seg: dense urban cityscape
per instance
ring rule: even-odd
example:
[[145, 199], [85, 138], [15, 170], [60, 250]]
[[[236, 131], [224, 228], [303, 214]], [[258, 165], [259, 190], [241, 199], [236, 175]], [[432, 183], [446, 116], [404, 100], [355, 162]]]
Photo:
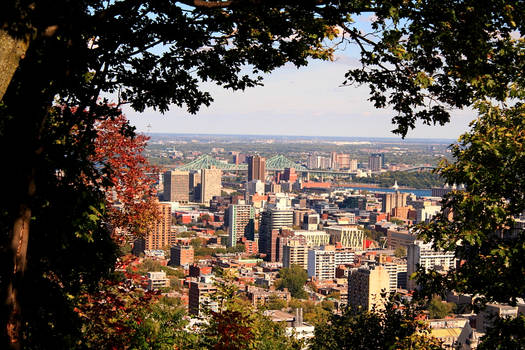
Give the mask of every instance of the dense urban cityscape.
[[[131, 251], [141, 258], [128, 267], [147, 265], [148, 290], [159, 289], [167, 296], [181, 300], [189, 315], [190, 323], [197, 325], [219, 308], [216, 298], [218, 271], [228, 270], [239, 295], [274, 321], [286, 324], [287, 333], [303, 339], [313, 338], [316, 324], [328, 321], [330, 314], [339, 314], [348, 306], [369, 311], [382, 309], [392, 294], [410, 300], [418, 285], [413, 276], [419, 268], [445, 273], [455, 268], [459, 262], [453, 251], [436, 251], [431, 244], [418, 239], [415, 225], [428, 222], [441, 211], [441, 198], [452, 190], [461, 190], [462, 186], [443, 184], [429, 188], [410, 188], [399, 183], [395, 177], [410, 173], [415, 179], [428, 175], [449, 152], [446, 141], [402, 142], [392, 140], [368, 141], [290, 139], [228, 137], [229, 143], [220, 142], [221, 136], [163, 136], [153, 135], [146, 153], [151, 161], [163, 169], [158, 177], [161, 218], [144, 238], [135, 241]], [[444, 348], [476, 349], [478, 340], [490, 322], [489, 314], [512, 316], [525, 311], [525, 303], [515, 306], [488, 304], [483, 312], [475, 313], [472, 308], [472, 297], [451, 291], [442, 299], [435, 295], [430, 307], [422, 313], [431, 335], [439, 340]], [[394, 185], [383, 189], [376, 183], [363, 182], [390, 172], [394, 177]], [[259, 153], [247, 151], [258, 144], [264, 145]], [[351, 147], [352, 153], [340, 152], [343, 147]], [[525, 221], [523, 217], [515, 222], [522, 228]], [[273, 149], [280, 149], [282, 153], [272, 155]], [[325, 146], [325, 152], [319, 152], [319, 144]], [[292, 273], [296, 278], [285, 278]]]
[[223, 350], [371, 350], [510, 349], [525, 350], [525, 5], [524, 0], [405, 0], [401, 1], [279, 0], [84, 0], [4, 0], [0, 13], [0, 146], [3, 162], [0, 219], [0, 349]]

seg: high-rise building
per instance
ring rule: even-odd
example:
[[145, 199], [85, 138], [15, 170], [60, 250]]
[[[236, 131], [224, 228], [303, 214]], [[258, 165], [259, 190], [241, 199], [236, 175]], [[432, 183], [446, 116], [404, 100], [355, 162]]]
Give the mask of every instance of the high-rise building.
[[265, 165], [266, 163], [266, 159], [257, 155], [247, 157], [248, 169], [248, 181], [257, 180], [265, 181], [265, 175], [266, 169]]
[[236, 246], [237, 239], [243, 236], [251, 240], [254, 240], [254, 224], [255, 212], [253, 206], [249, 205], [241, 204], [231, 204], [228, 209], [229, 218], [228, 223], [228, 232], [229, 236], [228, 243], [228, 247], [232, 247]]
[[306, 270], [308, 269], [308, 247], [303, 237], [289, 237], [287, 244], [283, 245], [283, 256], [282, 258], [283, 266], [288, 268], [294, 265], [302, 266], [301, 267]]
[[162, 249], [170, 244], [169, 239], [171, 228], [171, 221], [172, 217], [171, 210], [171, 205], [168, 203], [159, 203], [159, 211], [160, 215], [159, 218], [148, 231], [145, 237], [145, 244], [144, 248], [147, 250], [151, 250]]
[[190, 201], [200, 202], [200, 190], [201, 176], [201, 172], [199, 171], [192, 171], [190, 172], [189, 173], [189, 197]]
[[291, 183], [293, 183], [297, 181], [298, 176], [296, 172], [295, 168], [285, 168], [284, 171], [284, 173], [282, 177], [282, 180], [287, 181]]
[[318, 280], [329, 280], [335, 278], [335, 271], [336, 267], [335, 262], [335, 246], [326, 246], [318, 248], [308, 250], [308, 277], [314, 277]]
[[349, 165], [349, 171], [352, 172], [356, 172], [358, 168], [358, 163], [357, 159], [351, 159]]
[[279, 261], [278, 247], [278, 243], [279, 229], [273, 229], [269, 231], [266, 230], [259, 233], [259, 252], [265, 254], [265, 261], [275, 262]]
[[180, 266], [193, 264], [194, 260], [194, 251], [193, 246], [189, 245], [177, 245], [170, 248], [170, 265], [175, 266]]
[[390, 281], [388, 272], [384, 267], [380, 266], [374, 267], [362, 267], [350, 270], [348, 280], [348, 302], [351, 307], [360, 307], [368, 311], [372, 310], [374, 308], [381, 309], [386, 301], [386, 297], [383, 297], [382, 293], [387, 293], [390, 288]]
[[293, 228], [293, 209], [288, 209], [273, 208], [268, 210], [265, 212], [261, 213], [261, 219], [259, 229], [259, 251], [265, 253], [269, 261], [280, 261], [277, 242], [277, 237], [279, 234], [279, 230], [283, 228]]
[[383, 166], [384, 156], [382, 153], [374, 153], [369, 156], [368, 166], [369, 168], [372, 172], [377, 172], [381, 170]]
[[364, 248], [365, 234], [363, 230], [356, 225], [349, 225], [345, 226], [330, 226], [323, 229], [330, 235], [330, 243], [335, 244], [339, 242], [344, 247], [360, 250]]
[[209, 169], [201, 169], [201, 188], [200, 203], [209, 203], [211, 199], [215, 196], [221, 196], [222, 184], [221, 179], [222, 175], [222, 171], [213, 167]]
[[[432, 243], [425, 243], [422, 241], [416, 240], [414, 243], [408, 246], [407, 257], [407, 275], [410, 276], [420, 267], [427, 271], [432, 269], [442, 272], [446, 272], [456, 267], [456, 260], [454, 251], [437, 251], [432, 248]], [[407, 289], [414, 289], [417, 285], [415, 280], [409, 279], [407, 282]]]
[[393, 208], [401, 207], [405, 207], [408, 197], [408, 193], [404, 193], [397, 191], [396, 192], [386, 193], [379, 194], [379, 196], [382, 200], [382, 212], [389, 214], [391, 214]]
[[164, 190], [163, 195], [163, 200], [171, 202], [188, 202], [189, 200], [190, 185], [189, 184], [189, 172], [185, 171], [166, 171], [163, 175]]

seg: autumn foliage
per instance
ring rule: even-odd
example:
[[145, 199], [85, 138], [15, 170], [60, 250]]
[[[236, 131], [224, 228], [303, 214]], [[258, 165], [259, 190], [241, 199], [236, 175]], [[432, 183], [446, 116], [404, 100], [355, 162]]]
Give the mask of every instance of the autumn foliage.
[[105, 176], [102, 184], [105, 188], [108, 213], [113, 229], [114, 239], [121, 240], [127, 235], [135, 236], [144, 234], [153, 221], [158, 217], [158, 210], [155, 185], [157, 169], [149, 165], [143, 153], [149, 139], [147, 136], [139, 134], [135, 135], [125, 116], [121, 114], [115, 118], [109, 118], [98, 123], [97, 127], [98, 133], [95, 144], [95, 153], [93, 161], [99, 164]]

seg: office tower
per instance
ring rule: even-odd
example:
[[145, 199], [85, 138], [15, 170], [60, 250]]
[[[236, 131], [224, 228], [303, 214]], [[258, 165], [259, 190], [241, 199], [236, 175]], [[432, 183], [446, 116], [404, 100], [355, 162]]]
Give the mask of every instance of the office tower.
[[379, 196], [382, 200], [382, 212], [389, 214], [391, 214], [393, 208], [401, 207], [405, 207], [408, 197], [408, 193], [403, 193], [396, 191], [397, 192], [379, 194]]
[[282, 258], [283, 266], [288, 268], [294, 265], [298, 265], [307, 271], [308, 265], [308, 247], [306, 244], [304, 237], [290, 237], [285, 245], [283, 245], [283, 251]]
[[335, 250], [334, 246], [326, 246], [314, 249], [308, 250], [308, 277], [314, 277], [318, 280], [330, 280], [335, 278]]
[[278, 246], [278, 241], [279, 229], [273, 229], [269, 231], [260, 232], [259, 237], [259, 252], [266, 254], [265, 261], [275, 262], [279, 261]]
[[390, 290], [390, 281], [388, 272], [384, 267], [380, 266], [374, 267], [362, 267], [350, 270], [348, 280], [348, 302], [351, 307], [360, 307], [370, 312], [374, 307], [379, 309], [383, 308], [386, 300], [381, 294]]
[[239, 204], [231, 204], [228, 209], [229, 218], [228, 223], [228, 247], [232, 247], [236, 246], [237, 239], [244, 236], [250, 240], [255, 240], [254, 227], [254, 223], [255, 213], [254, 209], [251, 205]]
[[360, 250], [364, 248], [365, 234], [362, 229], [355, 225], [348, 226], [330, 226], [325, 228], [326, 233], [330, 234], [330, 243], [335, 244], [339, 242], [344, 247], [351, 248], [356, 250]]
[[265, 253], [269, 261], [280, 261], [277, 243], [277, 237], [281, 228], [293, 228], [293, 209], [283, 209], [273, 208], [261, 213], [261, 219], [259, 233], [259, 251]]
[[194, 251], [193, 246], [189, 245], [177, 245], [170, 248], [170, 266], [180, 266], [193, 264], [194, 260]]
[[293, 183], [297, 181], [298, 176], [296, 172], [295, 168], [286, 168], [284, 169], [284, 173], [282, 179], [282, 180], [287, 181], [291, 183]]
[[164, 201], [175, 202], [188, 202], [189, 200], [190, 185], [189, 184], [189, 172], [185, 171], [166, 171], [163, 175], [164, 188], [163, 197]]
[[373, 172], [376, 172], [381, 170], [383, 166], [384, 157], [383, 154], [379, 153], [374, 153], [369, 156], [369, 161], [368, 165], [369, 169]]
[[201, 203], [209, 203], [211, 199], [215, 196], [221, 196], [222, 185], [221, 181], [222, 171], [213, 167], [209, 169], [201, 169], [201, 187], [200, 185], [201, 192], [200, 199]]
[[171, 212], [171, 205], [168, 203], [159, 203], [159, 210], [160, 216], [158, 220], [154, 223], [152, 227], [148, 232], [145, 237], [145, 250], [151, 250], [162, 249], [169, 245], [169, 239], [171, 227], [171, 221], [172, 217]]
[[200, 201], [200, 190], [201, 176], [201, 172], [199, 171], [192, 171], [190, 172], [189, 173], [189, 199], [196, 202]]
[[[456, 260], [454, 251], [435, 251], [432, 247], [432, 243], [425, 243], [422, 241], [416, 240], [414, 243], [408, 246], [407, 257], [407, 275], [410, 276], [417, 270], [418, 266], [422, 268], [426, 271], [431, 270], [436, 270], [444, 273], [456, 267]], [[415, 289], [416, 285], [416, 281], [409, 279], [407, 282], [407, 289]]]
[[246, 160], [247, 160], [248, 164], [248, 181], [257, 180], [265, 181], [265, 176], [266, 166], [265, 168], [266, 159], [257, 155], [253, 155], [255, 156], [248, 156]]
[[351, 159], [349, 165], [349, 171], [352, 172], [356, 172], [358, 168], [358, 163], [357, 159]]

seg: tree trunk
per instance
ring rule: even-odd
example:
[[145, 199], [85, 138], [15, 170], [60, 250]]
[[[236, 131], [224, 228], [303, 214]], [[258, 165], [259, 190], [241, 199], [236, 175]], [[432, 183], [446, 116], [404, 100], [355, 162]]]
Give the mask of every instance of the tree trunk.
[[[19, 290], [21, 286], [26, 268], [27, 256], [27, 250], [30, 230], [29, 229], [32, 211], [30, 206], [25, 203], [21, 203], [19, 210], [18, 215], [14, 221], [13, 227], [8, 238], [9, 248], [9, 253], [12, 258], [12, 273], [10, 276], [7, 287], [6, 305], [8, 313], [7, 322], [7, 333], [10, 349], [21, 349], [21, 338], [22, 316]], [[35, 193], [35, 189], [34, 170], [28, 181], [27, 195], [29, 199], [33, 197]]]
[[23, 39], [15, 38], [4, 30], [0, 29], [0, 100], [2, 99], [17, 68], [21, 59], [23, 59], [28, 48], [29, 44], [28, 38]]

